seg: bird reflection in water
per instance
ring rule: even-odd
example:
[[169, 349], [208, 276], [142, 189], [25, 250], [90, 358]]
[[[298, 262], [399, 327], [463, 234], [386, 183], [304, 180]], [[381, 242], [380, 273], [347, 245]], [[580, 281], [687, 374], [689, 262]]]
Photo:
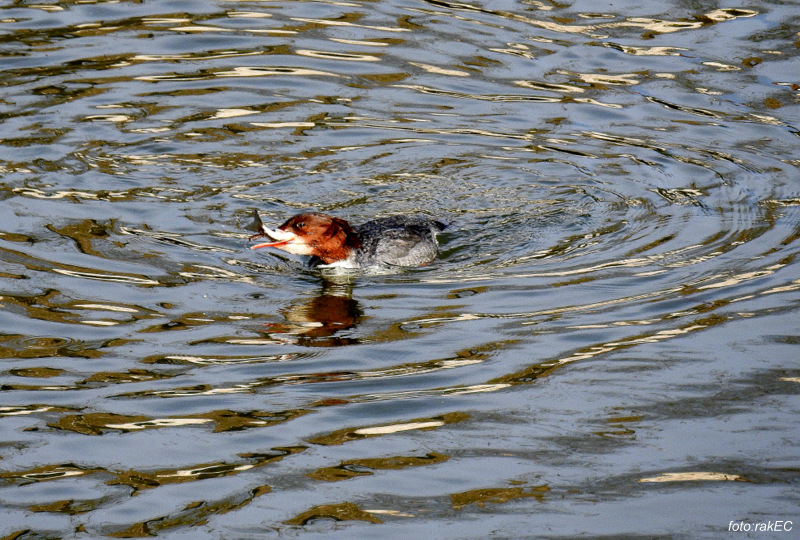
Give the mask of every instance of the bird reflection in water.
[[310, 299], [301, 299], [280, 310], [285, 319], [284, 322], [271, 324], [268, 333], [270, 337], [292, 342], [304, 346], [328, 347], [350, 345], [358, 343], [358, 338], [348, 334], [348, 330], [353, 329], [365, 318], [358, 302], [352, 297], [352, 282], [335, 282], [323, 277], [322, 289], [319, 294]]

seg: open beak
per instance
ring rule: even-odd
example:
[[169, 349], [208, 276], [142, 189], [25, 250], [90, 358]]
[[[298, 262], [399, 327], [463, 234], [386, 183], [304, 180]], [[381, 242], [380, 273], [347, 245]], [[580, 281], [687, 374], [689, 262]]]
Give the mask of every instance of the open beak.
[[297, 236], [293, 233], [279, 229], [270, 229], [265, 227], [257, 211], [258, 210], [254, 210], [252, 215], [253, 221], [244, 228], [257, 233], [249, 237], [251, 241], [257, 238], [266, 237], [273, 241], [271, 242], [258, 244], [250, 247], [250, 249], [257, 249], [267, 247], [280, 247], [292, 241]]
[[268, 247], [279, 247], [289, 243], [296, 238], [295, 234], [291, 232], [278, 229], [268, 229], [262, 225], [259, 233], [250, 237], [251, 240], [258, 237], [265, 236], [274, 241], [271, 242], [258, 244], [250, 247], [250, 249], [258, 249]]

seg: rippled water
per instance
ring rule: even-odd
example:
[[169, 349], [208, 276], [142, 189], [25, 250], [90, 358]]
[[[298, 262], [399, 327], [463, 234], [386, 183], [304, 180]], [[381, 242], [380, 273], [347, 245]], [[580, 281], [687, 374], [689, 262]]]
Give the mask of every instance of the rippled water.
[[[0, 407], [0, 535], [6, 538], [96, 537], [247, 538], [290, 536], [409, 538], [550, 537], [641, 535], [728, 537], [731, 524], [791, 520], [799, 527], [798, 498], [800, 250], [800, 13], [794, 3], [477, 1], [127, 2], [80, 1], [3, 4], [0, 16], [0, 281], [2, 381]], [[249, 251], [245, 226], [254, 207], [273, 225], [304, 208], [326, 211], [356, 222], [394, 213], [423, 214], [450, 222], [437, 263], [414, 271], [346, 279], [312, 272], [297, 256]]]

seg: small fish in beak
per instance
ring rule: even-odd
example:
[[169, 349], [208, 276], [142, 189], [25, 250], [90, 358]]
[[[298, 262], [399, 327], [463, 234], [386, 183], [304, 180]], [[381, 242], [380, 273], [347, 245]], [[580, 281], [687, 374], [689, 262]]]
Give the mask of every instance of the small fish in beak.
[[248, 230], [257, 232], [248, 238], [251, 240], [262, 237], [266, 237], [274, 241], [271, 242], [258, 244], [250, 247], [250, 249], [257, 249], [267, 247], [280, 247], [292, 241], [296, 235], [292, 232], [281, 230], [280, 228], [272, 229], [265, 227], [261, 218], [257, 210], [253, 210], [253, 221], [244, 228]]
[[263, 243], [254, 245], [249, 249], [258, 249], [268, 247], [280, 247], [290, 243], [296, 238], [295, 234], [287, 231], [283, 231], [279, 229], [265, 229], [262, 234], [254, 235], [251, 239], [255, 237], [266, 236], [273, 240], [273, 242]]

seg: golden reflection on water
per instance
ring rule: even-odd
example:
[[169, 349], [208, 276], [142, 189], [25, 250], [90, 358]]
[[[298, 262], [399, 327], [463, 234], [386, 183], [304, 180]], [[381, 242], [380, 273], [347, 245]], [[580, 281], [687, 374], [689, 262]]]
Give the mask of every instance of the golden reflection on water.
[[642, 483], [686, 482], [709, 481], [741, 481], [745, 480], [741, 476], [734, 474], [715, 472], [704, 472], [684, 472], [664, 473], [655, 477], [640, 478], [638, 481]]
[[178, 512], [143, 522], [136, 523], [124, 529], [107, 532], [106, 536], [124, 538], [154, 536], [160, 531], [182, 526], [198, 526], [206, 522], [209, 516], [220, 515], [245, 507], [259, 497], [271, 492], [272, 488], [266, 484], [249, 490], [246, 494], [217, 500], [194, 500]]
[[62, 465], [47, 465], [19, 472], [0, 472], [0, 478], [11, 480], [18, 480], [24, 485], [28, 483], [54, 480], [97, 473], [103, 471], [100, 469], [85, 469], [69, 464]]
[[[514, 21], [524, 22], [533, 26], [558, 33], [571, 34], [586, 34], [593, 37], [606, 37], [605, 34], [597, 34], [599, 30], [630, 27], [640, 28], [646, 31], [644, 38], [651, 38], [655, 35], [697, 29], [707, 25], [734, 20], [738, 18], [747, 18], [757, 16], [759, 12], [747, 9], [734, 8], [713, 10], [705, 14], [697, 16], [692, 20], [680, 20], [672, 21], [641, 17], [628, 17], [623, 21], [602, 23], [591, 25], [573, 25], [536, 19], [503, 10], [491, 10], [465, 3], [437, 0], [426, 0], [428, 3], [456, 10], [473, 11], [494, 15]], [[590, 14], [587, 18], [596, 18]]]
[[313, 411], [310, 410], [290, 410], [270, 412], [262, 411], [251, 411], [244, 413], [227, 410], [219, 410], [200, 414], [177, 417], [159, 418], [151, 418], [140, 415], [123, 415], [111, 413], [89, 413], [63, 416], [56, 422], [47, 425], [56, 429], [72, 431], [86, 435], [101, 435], [110, 430], [126, 432], [152, 428], [195, 426], [213, 423], [215, 432], [237, 431], [252, 428], [268, 427], [295, 419]]
[[540, 501], [544, 501], [545, 495], [551, 489], [546, 485], [529, 488], [528, 492], [523, 487], [505, 488], [486, 488], [459, 493], [451, 495], [452, 505], [455, 510], [460, 510], [465, 506], [471, 504], [475, 504], [480, 507], [484, 507], [487, 503], [496, 504], [500, 504], [521, 498], [532, 497]]
[[439, 417], [416, 419], [408, 422], [359, 428], [346, 428], [308, 439], [309, 443], [321, 445], [340, 445], [352, 441], [392, 434], [406, 431], [427, 430], [434, 429], [446, 425], [465, 421], [469, 418], [469, 414], [458, 412], [443, 414]]
[[123, 485], [132, 488], [134, 492], [145, 489], [152, 489], [163, 485], [183, 483], [234, 475], [280, 461], [286, 457], [306, 450], [306, 446], [298, 446], [294, 447], [286, 447], [274, 448], [269, 452], [261, 454], [241, 454], [242, 461], [235, 463], [219, 462], [198, 464], [189, 468], [171, 469], [165, 469], [147, 472], [141, 471], [120, 471], [115, 473], [115, 478], [107, 481], [107, 485]]
[[415, 467], [433, 465], [447, 461], [451, 456], [434, 453], [429, 453], [423, 456], [395, 456], [383, 458], [369, 458], [349, 460], [333, 467], [328, 467], [311, 472], [306, 475], [313, 479], [328, 482], [334, 482], [367, 475], [373, 475], [375, 470], [400, 470], [410, 467]]
[[16, 416], [48, 412], [67, 412], [71, 410], [67, 408], [44, 405], [24, 405], [20, 406], [8, 406], [0, 407], [0, 416]]
[[[312, 384], [407, 377], [460, 368], [481, 363], [488, 355], [479, 351], [467, 351], [454, 358], [436, 359], [418, 363], [403, 364], [380, 369], [315, 373], [287, 374], [225, 386], [200, 385], [189, 387], [182, 387], [163, 390], [146, 390], [122, 394], [118, 397], [139, 398], [153, 397], [174, 398], [207, 395], [253, 393], [259, 389], [279, 385]], [[487, 391], [487, 387], [479, 385], [447, 390], [447, 392], [474, 392]], [[283, 343], [276, 340], [248, 340], [237, 344], [260, 345], [273, 345]], [[234, 362], [254, 363], [265, 361], [275, 361], [273, 356], [231, 360]], [[352, 400], [368, 401], [383, 398], [381, 394], [375, 395], [370, 394], [348, 398]], [[229, 363], [228, 359], [221, 361], [217, 358], [190, 362], [199, 365], [210, 364]], [[176, 358], [169, 357], [155, 361], [165, 363]], [[177, 361], [185, 360], [178, 356]], [[340, 342], [339, 345], [351, 343]], [[123, 379], [124, 375], [118, 378]]]
[[284, 522], [291, 525], [305, 525], [314, 520], [323, 519], [331, 519], [335, 521], [346, 521], [351, 520], [360, 521], [364, 521], [372, 523], [383, 523], [380, 519], [376, 517], [369, 512], [363, 510], [353, 503], [346, 502], [341, 504], [323, 505], [315, 507]]

